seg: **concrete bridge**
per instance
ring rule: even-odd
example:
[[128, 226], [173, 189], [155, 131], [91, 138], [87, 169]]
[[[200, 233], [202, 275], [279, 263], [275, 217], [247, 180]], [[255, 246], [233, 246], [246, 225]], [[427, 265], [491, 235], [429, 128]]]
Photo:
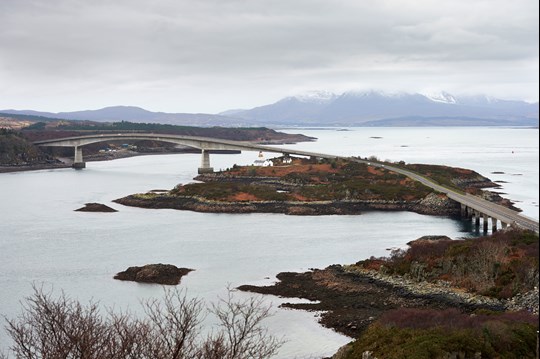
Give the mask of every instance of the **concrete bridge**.
[[121, 133], [119, 134], [103, 134], [75, 137], [33, 142], [37, 146], [74, 147], [74, 168], [84, 168], [85, 164], [82, 154], [82, 146], [99, 142], [123, 140], [151, 140], [177, 144], [196, 148], [201, 150], [201, 165], [198, 170], [199, 174], [213, 172], [210, 162], [209, 150], [218, 150], [260, 151], [288, 155], [297, 155], [315, 158], [335, 159], [340, 158], [387, 169], [402, 174], [427, 186], [438, 192], [446, 194], [449, 198], [461, 204], [462, 217], [474, 219], [475, 226], [479, 227], [482, 218], [484, 232], [487, 232], [491, 220], [492, 233], [496, 231], [498, 220], [503, 228], [509, 225], [516, 225], [539, 233], [539, 220], [532, 219], [506, 207], [490, 202], [479, 197], [457, 191], [443, 186], [417, 173], [387, 164], [367, 160], [356, 157], [347, 157], [260, 145], [249, 142], [235, 141], [212, 138], [189, 136], [158, 134], [132, 133]]
[[187, 146], [201, 150], [201, 165], [198, 170], [199, 173], [205, 173], [214, 172], [210, 164], [209, 150], [216, 150], [259, 151], [285, 154], [283, 155], [292, 154], [303, 156], [322, 158], [337, 158], [337, 156], [304, 151], [282, 149], [274, 147], [255, 144], [251, 142], [235, 141], [213, 138], [190, 136], [159, 134], [145, 133], [121, 133], [117, 134], [100, 134], [39, 141], [33, 143], [39, 146], [64, 147], [74, 147], [74, 155], [73, 168], [85, 168], [86, 165], [83, 158], [82, 149], [83, 146], [95, 143], [111, 141], [146, 140], [158, 141]]

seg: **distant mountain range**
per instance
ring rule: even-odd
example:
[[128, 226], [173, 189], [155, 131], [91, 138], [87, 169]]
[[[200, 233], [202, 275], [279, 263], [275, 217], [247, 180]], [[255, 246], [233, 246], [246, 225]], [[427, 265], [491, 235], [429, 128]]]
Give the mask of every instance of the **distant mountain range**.
[[388, 94], [372, 91], [366, 92], [347, 92], [340, 95], [327, 92], [313, 92], [302, 95], [285, 98], [275, 103], [246, 110], [231, 110], [218, 114], [199, 114], [152, 112], [137, 107], [127, 106], [117, 106], [94, 110], [55, 113], [32, 111], [0, 110], [1, 113], [61, 119], [116, 122], [122, 121], [171, 124], [179, 125], [236, 127], [241, 126], [265, 126], [270, 127], [293, 126], [538, 126], [539, 112], [539, 104], [490, 98], [485, 96], [458, 97], [443, 93], [432, 96], [402, 93], [396, 94]]
[[11, 114], [21, 116], [31, 116], [34, 120], [41, 116], [45, 120], [49, 119], [62, 120], [73, 120], [103, 122], [113, 122], [126, 121], [140, 123], [155, 123], [181, 125], [208, 126], [218, 126], [237, 127], [243, 125], [245, 121], [241, 119], [237, 119], [221, 115], [207, 114], [174, 113], [154, 112], [143, 109], [139, 107], [129, 106], [113, 106], [95, 110], [89, 110], [70, 112], [61, 112], [57, 113], [28, 110], [0, 110], [0, 114]]
[[226, 111], [226, 115], [240, 118], [258, 123], [267, 123], [277, 125], [316, 125], [345, 126], [349, 125], [372, 126], [409, 126], [504, 125], [538, 126], [539, 108], [538, 103], [531, 104], [523, 101], [512, 101], [490, 98], [485, 96], [465, 97], [456, 97], [446, 93], [431, 96], [404, 93], [394, 94], [385, 94], [380, 92], [370, 91], [368, 92], [347, 92], [340, 95], [324, 92], [284, 98], [276, 103], [247, 110]]

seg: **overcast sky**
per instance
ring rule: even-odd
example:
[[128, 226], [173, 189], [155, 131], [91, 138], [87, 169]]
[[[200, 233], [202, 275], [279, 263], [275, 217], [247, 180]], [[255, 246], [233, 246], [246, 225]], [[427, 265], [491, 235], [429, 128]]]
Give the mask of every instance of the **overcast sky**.
[[0, 109], [31, 109], [56, 112], [98, 108], [115, 105], [134, 105], [155, 111], [212, 113], [235, 108], [249, 108], [274, 102], [283, 97], [313, 90], [343, 91], [372, 89], [394, 92], [400, 91], [430, 93], [445, 91], [455, 94], [484, 94], [500, 98], [538, 101], [539, 73], [539, 0], [179, 0], [0, 0]]

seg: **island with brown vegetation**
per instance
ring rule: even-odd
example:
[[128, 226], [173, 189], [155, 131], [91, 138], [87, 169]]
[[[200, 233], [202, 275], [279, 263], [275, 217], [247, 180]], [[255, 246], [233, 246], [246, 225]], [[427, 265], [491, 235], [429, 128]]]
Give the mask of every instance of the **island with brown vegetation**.
[[[416, 181], [387, 169], [343, 159], [322, 159], [294, 158], [285, 156], [272, 159], [272, 166], [236, 166], [220, 172], [200, 175], [194, 178], [201, 182], [179, 185], [165, 193], [152, 192], [132, 195], [115, 200], [119, 204], [148, 208], [168, 208], [201, 212], [230, 213], [246, 213], [261, 212], [300, 215], [358, 214], [364, 211], [374, 210], [397, 211], [411, 211], [422, 214], [456, 216], [460, 213], [459, 203], [449, 200], [445, 194], [438, 193]], [[474, 171], [444, 166], [424, 165], [407, 165], [416, 171], [458, 190], [479, 193], [483, 187], [492, 187], [497, 185]], [[489, 195], [490, 199], [503, 203], [500, 197]]]

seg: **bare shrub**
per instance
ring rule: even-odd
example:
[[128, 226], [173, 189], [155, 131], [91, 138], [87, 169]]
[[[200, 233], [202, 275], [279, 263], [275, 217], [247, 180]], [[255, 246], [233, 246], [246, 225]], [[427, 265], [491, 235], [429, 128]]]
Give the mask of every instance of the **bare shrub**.
[[212, 337], [212, 342], [220, 344], [220, 350], [221, 356], [215, 357], [204, 356], [204, 358], [229, 359], [240, 358], [267, 358], [276, 354], [277, 350], [280, 346], [280, 340], [268, 334], [267, 329], [261, 326], [261, 322], [270, 315], [270, 308], [263, 305], [262, 298], [256, 298], [252, 297], [240, 302], [233, 301], [232, 293], [229, 289], [227, 298], [220, 301], [218, 305], [214, 305], [212, 310], [219, 320], [223, 330], [216, 335]]
[[427, 260], [431, 258], [438, 257], [443, 257], [447, 250], [449, 246], [451, 246], [453, 242], [452, 240], [440, 240], [434, 241], [418, 240], [410, 243], [410, 247], [407, 252], [407, 254], [412, 260], [421, 261]]
[[474, 248], [469, 263], [469, 274], [470, 276], [476, 284], [478, 292], [493, 286], [501, 264], [506, 258], [508, 251], [508, 247], [504, 242], [498, 241], [491, 241], [483, 240]]
[[[217, 316], [219, 324], [216, 330], [207, 336], [202, 334], [202, 321], [207, 312], [202, 301], [198, 299], [188, 299], [185, 292], [177, 290], [166, 290], [163, 300], [154, 299], [142, 303], [145, 314], [145, 318], [139, 319], [127, 312], [115, 313], [108, 311], [104, 316], [100, 312], [98, 304], [92, 302], [85, 306], [75, 300], [69, 298], [63, 293], [55, 299], [41, 287], [34, 287], [34, 293], [24, 301], [22, 313], [15, 319], [7, 320], [6, 328], [13, 341], [10, 353], [17, 358], [32, 359], [58, 358], [109, 359], [260, 359], [269, 358], [277, 352], [284, 342], [268, 334], [262, 323], [270, 315], [270, 307], [264, 306], [261, 299], [252, 298], [239, 302], [234, 299], [230, 288], [227, 297], [212, 307], [211, 311]], [[7, 359], [9, 353], [0, 353], [0, 358]]]

